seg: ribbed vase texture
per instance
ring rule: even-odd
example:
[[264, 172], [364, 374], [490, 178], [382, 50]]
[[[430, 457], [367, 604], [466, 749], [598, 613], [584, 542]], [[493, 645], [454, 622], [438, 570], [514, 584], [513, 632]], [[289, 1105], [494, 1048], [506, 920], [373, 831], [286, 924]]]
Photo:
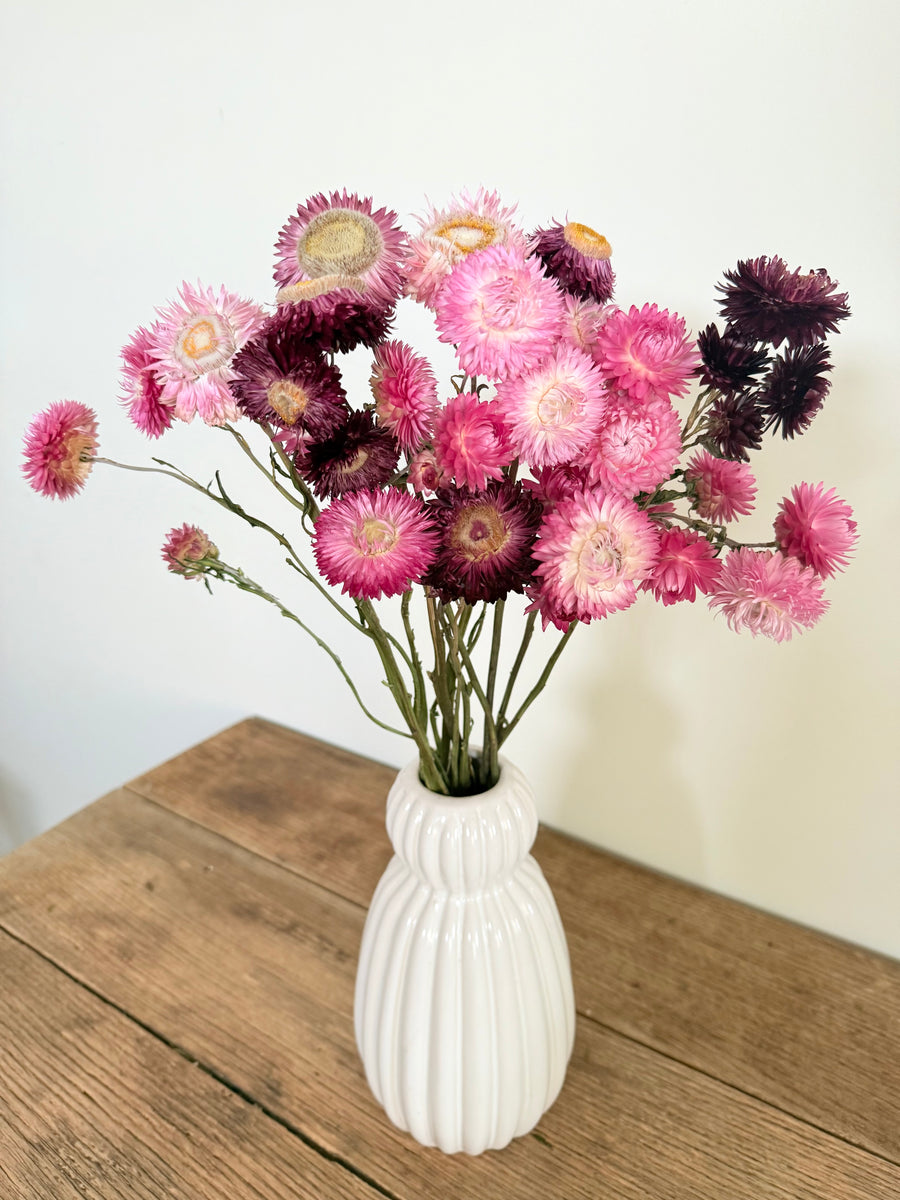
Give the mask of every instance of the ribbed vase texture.
[[417, 760], [401, 771], [388, 796], [386, 825], [395, 853], [375, 891], [363, 934], [355, 996], [355, 1036], [371, 1089], [393, 1123], [412, 1134], [421, 1144], [472, 1154], [499, 1148], [532, 1129], [559, 1094], [572, 1048], [575, 1023], [574, 1001], [567, 945], [553, 895], [530, 851], [538, 827], [531, 787], [519, 769], [503, 760], [500, 782], [489, 791], [471, 797], [450, 798], [434, 794], [420, 785]]

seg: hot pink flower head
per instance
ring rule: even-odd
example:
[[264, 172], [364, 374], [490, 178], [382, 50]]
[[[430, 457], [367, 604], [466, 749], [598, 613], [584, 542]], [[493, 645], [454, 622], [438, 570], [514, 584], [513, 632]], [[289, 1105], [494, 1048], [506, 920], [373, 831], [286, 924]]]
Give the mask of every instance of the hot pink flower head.
[[722, 610], [731, 629], [737, 632], [747, 628], [753, 636], [761, 634], [779, 642], [790, 640], [793, 633], [813, 626], [827, 609], [828, 603], [824, 598], [821, 580], [811, 568], [803, 567], [797, 559], [770, 551], [758, 551], [746, 548], [731, 551], [725, 558], [721, 572], [709, 600], [710, 608]]
[[664, 310], [660, 311], [655, 304], [646, 304], [640, 309], [632, 305], [628, 312], [618, 311], [607, 321], [599, 332], [597, 354], [598, 360], [607, 377], [613, 380], [616, 387], [624, 389], [636, 398], [681, 396], [686, 393], [700, 359], [695, 343], [688, 338], [683, 318]]
[[540, 616], [543, 632], [551, 625], [562, 632], [566, 631], [571, 623], [579, 618], [574, 611], [567, 612], [558, 607], [558, 595], [551, 593], [544, 581], [540, 581], [525, 588], [525, 594], [532, 602], [523, 610], [527, 613], [535, 613]]
[[598, 490], [580, 493], [559, 505], [545, 517], [534, 555], [540, 562], [535, 574], [542, 577], [548, 608], [559, 614], [574, 613], [578, 620], [587, 621], [629, 607], [636, 599], [636, 586], [651, 573], [658, 554], [658, 531], [653, 522], [628, 498]]
[[442, 484], [444, 480], [444, 472], [438, 467], [433, 450], [422, 450], [410, 460], [408, 474], [409, 484], [416, 493], [435, 492]]
[[718, 458], [703, 449], [692, 458], [685, 473], [685, 481], [694, 484], [696, 498], [694, 505], [696, 512], [704, 519], [718, 524], [730, 521], [741, 515], [748, 515], [753, 509], [757, 490], [755, 479], [747, 463]]
[[163, 384], [158, 375], [156, 358], [153, 353], [154, 334], [158, 332], [158, 326], [152, 333], [140, 326], [120, 352], [123, 361], [122, 376], [123, 393], [120, 398], [134, 424], [149, 437], [157, 438], [171, 426], [174, 420], [174, 406], [162, 400]]
[[823, 482], [813, 486], [804, 482], [792, 488], [791, 497], [782, 500], [774, 525], [776, 537], [781, 549], [803, 565], [811, 568], [820, 576], [829, 577], [846, 567], [858, 537], [856, 523], [852, 518], [852, 508], [838, 497], [834, 488], [825, 492]]
[[160, 402], [173, 405], [175, 418], [189, 423], [198, 414], [208, 424], [217, 426], [236, 419], [241, 415], [227, 384], [234, 376], [230, 363], [235, 353], [261, 326], [266, 315], [260, 307], [221, 288], [217, 291], [198, 283], [196, 288], [184, 281], [179, 292], [180, 301], [158, 310], [161, 320], [150, 332], [150, 352], [157, 361], [157, 371], [163, 386]]
[[181, 575], [189, 579], [200, 580], [204, 573], [206, 560], [218, 558], [219, 551], [205, 532], [196, 526], [185, 524], [170, 531], [162, 547], [162, 556], [170, 571]]
[[438, 406], [437, 387], [433, 371], [425, 358], [415, 353], [411, 347], [400, 341], [383, 342], [377, 349], [370, 384], [376, 403], [376, 412], [380, 423], [389, 429], [405, 452], [414, 452], [431, 437]]
[[500, 480], [502, 469], [512, 461], [514, 451], [504, 419], [496, 403], [480, 400], [472, 393], [462, 392], [448, 400], [436, 419], [434, 438], [434, 454], [439, 469], [459, 486], [467, 486], [472, 489], [484, 489], [488, 479]]
[[599, 483], [607, 489], [631, 496], [643, 491], [651, 491], [668, 478], [676, 465], [682, 449], [679, 417], [668, 400], [653, 397], [641, 402], [622, 392], [609, 396], [596, 436], [577, 461], [586, 467], [591, 485]]
[[404, 264], [407, 277], [406, 292], [423, 305], [434, 309], [438, 294], [451, 270], [468, 255], [494, 245], [510, 246], [525, 255], [525, 235], [514, 222], [515, 206], [503, 208], [498, 194], [479, 188], [473, 197], [464, 191], [458, 199], [452, 198], [448, 208], [438, 210], [432, 207], [421, 223], [420, 233], [410, 240], [409, 251]]
[[468, 375], [484, 375], [492, 379], [509, 379], [536, 365], [553, 349], [563, 326], [565, 310], [562, 295], [555, 284], [544, 275], [537, 259], [526, 259], [519, 251], [503, 246], [493, 246], [471, 255], [453, 269], [441, 290], [436, 303], [436, 319], [440, 340], [457, 346], [460, 365]]
[[56, 402], [33, 419], [25, 434], [23, 472], [30, 486], [37, 492], [54, 499], [67, 499], [81, 490], [92, 468], [92, 460], [98, 447], [96, 415], [93, 410], [78, 402], [64, 400]]
[[388, 489], [357, 491], [335, 500], [321, 512], [316, 522], [312, 546], [320, 573], [333, 585], [341, 585], [343, 592], [355, 598], [375, 599], [402, 593], [413, 583], [419, 581], [434, 559], [438, 541], [437, 531], [421, 501], [408, 493]]
[[666, 606], [685, 600], [693, 602], [698, 591], [705, 594], [711, 591], [721, 571], [721, 564], [711, 543], [693, 531], [670, 528], [660, 532], [659, 557], [650, 576], [641, 583], [641, 590], [649, 591]]
[[540, 365], [497, 385], [496, 400], [504, 416], [518, 453], [531, 467], [544, 467], [569, 460], [587, 446], [596, 432], [603, 413], [605, 391], [599, 371], [588, 354], [562, 343]]

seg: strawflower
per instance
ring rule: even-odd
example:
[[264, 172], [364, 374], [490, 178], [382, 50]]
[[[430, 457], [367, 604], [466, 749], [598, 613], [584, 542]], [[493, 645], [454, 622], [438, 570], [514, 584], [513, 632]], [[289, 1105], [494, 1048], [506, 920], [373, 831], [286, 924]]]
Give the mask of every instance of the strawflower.
[[606, 489], [631, 496], [643, 491], [651, 491], [669, 477], [677, 462], [682, 448], [679, 416], [667, 399], [652, 397], [645, 401], [637, 401], [625, 392], [608, 396], [596, 436], [575, 461], [586, 469], [590, 484], [600, 484]]
[[610, 317], [599, 331], [596, 358], [605, 374], [616, 388], [624, 389], [638, 400], [654, 397], [665, 399], [685, 394], [699, 361], [697, 348], [687, 335], [684, 320], [676, 314], [660, 309], [654, 304], [644, 304], [640, 310], [634, 305], [626, 312], [620, 309]]
[[402, 341], [390, 341], [382, 344], [376, 350], [370, 384], [375, 401], [375, 409], [379, 423], [390, 431], [405, 452], [415, 452], [431, 437], [438, 408], [437, 385], [433, 372], [427, 360]]
[[680, 601], [695, 602], [697, 592], [709, 594], [718, 578], [722, 564], [715, 554], [715, 549], [711, 543], [694, 531], [670, 528], [660, 532], [659, 556], [650, 575], [640, 585], [641, 590], [650, 591], [665, 607]]
[[447, 401], [437, 416], [434, 437], [434, 454], [437, 467], [448, 480], [452, 479], [457, 485], [477, 489], [484, 488], [489, 479], [500, 480], [503, 470], [512, 460], [514, 452], [507, 427], [497, 402], [479, 400], [476, 394], [461, 392]]
[[33, 419], [25, 434], [23, 472], [30, 486], [37, 492], [53, 499], [68, 499], [82, 489], [92, 468], [92, 460], [98, 447], [96, 415], [92, 409], [78, 402], [63, 400], [54, 403]]
[[805, 432], [822, 405], [831, 385], [826, 374], [831, 371], [830, 352], [823, 343], [808, 347], [788, 347], [784, 353], [776, 358], [759, 394], [758, 402], [768, 429], [781, 430], [783, 439], [791, 438]]
[[163, 384], [158, 374], [156, 357], [153, 352], [154, 334], [141, 326], [134, 333], [129, 341], [122, 349], [122, 393], [120, 399], [135, 426], [150, 437], [157, 438], [173, 425], [175, 417], [173, 404], [162, 400]]
[[759, 406], [755, 393], [741, 395], [723, 396], [714, 402], [707, 416], [705, 441], [727, 459], [749, 461], [749, 451], [760, 449], [765, 418]]
[[337, 497], [349, 492], [380, 487], [387, 483], [395, 471], [399, 455], [397, 443], [387, 429], [376, 427], [371, 413], [367, 411], [353, 412], [346, 422], [322, 441], [311, 441], [306, 444], [303, 466], [298, 462], [299, 469], [319, 497]]
[[284, 428], [296, 428], [319, 440], [327, 437], [349, 418], [349, 408], [338, 368], [328, 362], [310, 343], [292, 336], [289, 332], [271, 328], [257, 333], [234, 358], [232, 364], [234, 375], [230, 388], [241, 410], [253, 420], [265, 422]]
[[748, 339], [732, 326], [728, 326], [721, 335], [716, 324], [710, 324], [698, 335], [697, 344], [703, 364], [696, 369], [703, 385], [714, 388], [726, 395], [741, 392], [755, 383], [757, 376], [768, 366], [769, 359], [765, 349], [761, 349], [757, 343]]
[[615, 276], [610, 263], [612, 249], [607, 239], [588, 226], [577, 222], [553, 223], [548, 227], [537, 230], [529, 239], [529, 250], [542, 261], [546, 273], [557, 280], [565, 292], [584, 300], [592, 300], [601, 305], [606, 304], [611, 299], [615, 284]]
[[162, 557], [170, 571], [187, 578], [199, 581], [203, 577], [206, 561], [217, 559], [219, 551], [206, 533], [198, 527], [186, 523], [180, 527], [173, 528], [167, 536], [162, 548]]
[[705, 450], [695, 455], [690, 461], [685, 474], [685, 481], [694, 485], [694, 509], [701, 518], [718, 524], [734, 520], [738, 516], [749, 514], [753, 509], [757, 490], [755, 478], [745, 463], [715, 457]]
[[820, 576], [829, 577], [846, 567], [857, 540], [857, 524], [852, 518], [852, 508], [838, 497], [834, 488], [825, 491], [823, 482], [813, 485], [804, 482], [792, 488], [791, 497], [782, 500], [774, 525], [776, 539], [782, 551], [813, 570]]
[[784, 340], [791, 346], [805, 346], [819, 342], [827, 333], [836, 332], [839, 322], [850, 315], [847, 293], [836, 293], [837, 286], [822, 269], [810, 272], [790, 271], [782, 258], [761, 256], [755, 259], [739, 261], [735, 270], [724, 273], [725, 283], [717, 286], [722, 295], [720, 310], [723, 316], [750, 340], [768, 342], [777, 348]]
[[722, 611], [732, 631], [748, 630], [753, 636], [764, 635], [778, 642], [790, 640], [794, 633], [812, 627], [828, 608], [820, 579], [811, 568], [803, 567], [797, 559], [777, 552], [756, 550], [744, 547], [727, 553], [720, 574], [709, 600], [709, 607]]

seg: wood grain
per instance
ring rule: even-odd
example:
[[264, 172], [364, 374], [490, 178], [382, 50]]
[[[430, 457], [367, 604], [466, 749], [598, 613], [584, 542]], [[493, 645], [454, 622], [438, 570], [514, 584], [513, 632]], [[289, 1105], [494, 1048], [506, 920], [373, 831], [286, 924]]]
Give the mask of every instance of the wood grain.
[[[543, 828], [534, 850], [555, 893], [568, 935], [579, 1011], [594, 1020], [892, 1160], [900, 1163], [900, 963], [630, 863]], [[391, 852], [383, 828], [384, 798], [395, 773], [386, 767], [261, 720], [251, 718], [129, 784], [134, 791], [364, 906]]]
[[353, 1200], [377, 1200], [379, 1193], [338, 1165], [327, 1160], [272, 1120], [28, 949], [0, 932], [0, 1194], [7, 1200], [206, 1200], [320, 1200], [324, 1196]]
[[575, 1054], [564, 1094], [533, 1137], [524, 1138], [503, 1152], [468, 1161], [422, 1150], [388, 1125], [365, 1085], [353, 1043], [351, 1014], [355, 960], [363, 919], [361, 907], [127, 791], [113, 794], [12, 855], [0, 873], [0, 923], [321, 1146], [403, 1200], [563, 1197], [569, 1200], [611, 1196], [627, 1200], [721, 1197], [731, 1200], [887, 1200], [900, 1194], [900, 1169], [587, 1020], [580, 1020]]

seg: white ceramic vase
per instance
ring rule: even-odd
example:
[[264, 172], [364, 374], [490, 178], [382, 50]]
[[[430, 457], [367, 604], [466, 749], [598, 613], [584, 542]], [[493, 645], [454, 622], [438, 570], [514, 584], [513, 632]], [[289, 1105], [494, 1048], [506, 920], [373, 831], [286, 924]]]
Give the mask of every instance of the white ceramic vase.
[[452, 798], [431, 793], [419, 781], [417, 760], [401, 771], [388, 796], [386, 825], [395, 853], [376, 889], [364, 928], [356, 985], [355, 1035], [370, 1087], [392, 1122], [425, 1145], [472, 1154], [502, 1147], [533, 1128], [560, 1092], [574, 1039], [575, 1011], [568, 951], [555, 901], [537, 862], [529, 853], [538, 828], [532, 789], [519, 769], [502, 759], [501, 778], [492, 790], [468, 797]]

